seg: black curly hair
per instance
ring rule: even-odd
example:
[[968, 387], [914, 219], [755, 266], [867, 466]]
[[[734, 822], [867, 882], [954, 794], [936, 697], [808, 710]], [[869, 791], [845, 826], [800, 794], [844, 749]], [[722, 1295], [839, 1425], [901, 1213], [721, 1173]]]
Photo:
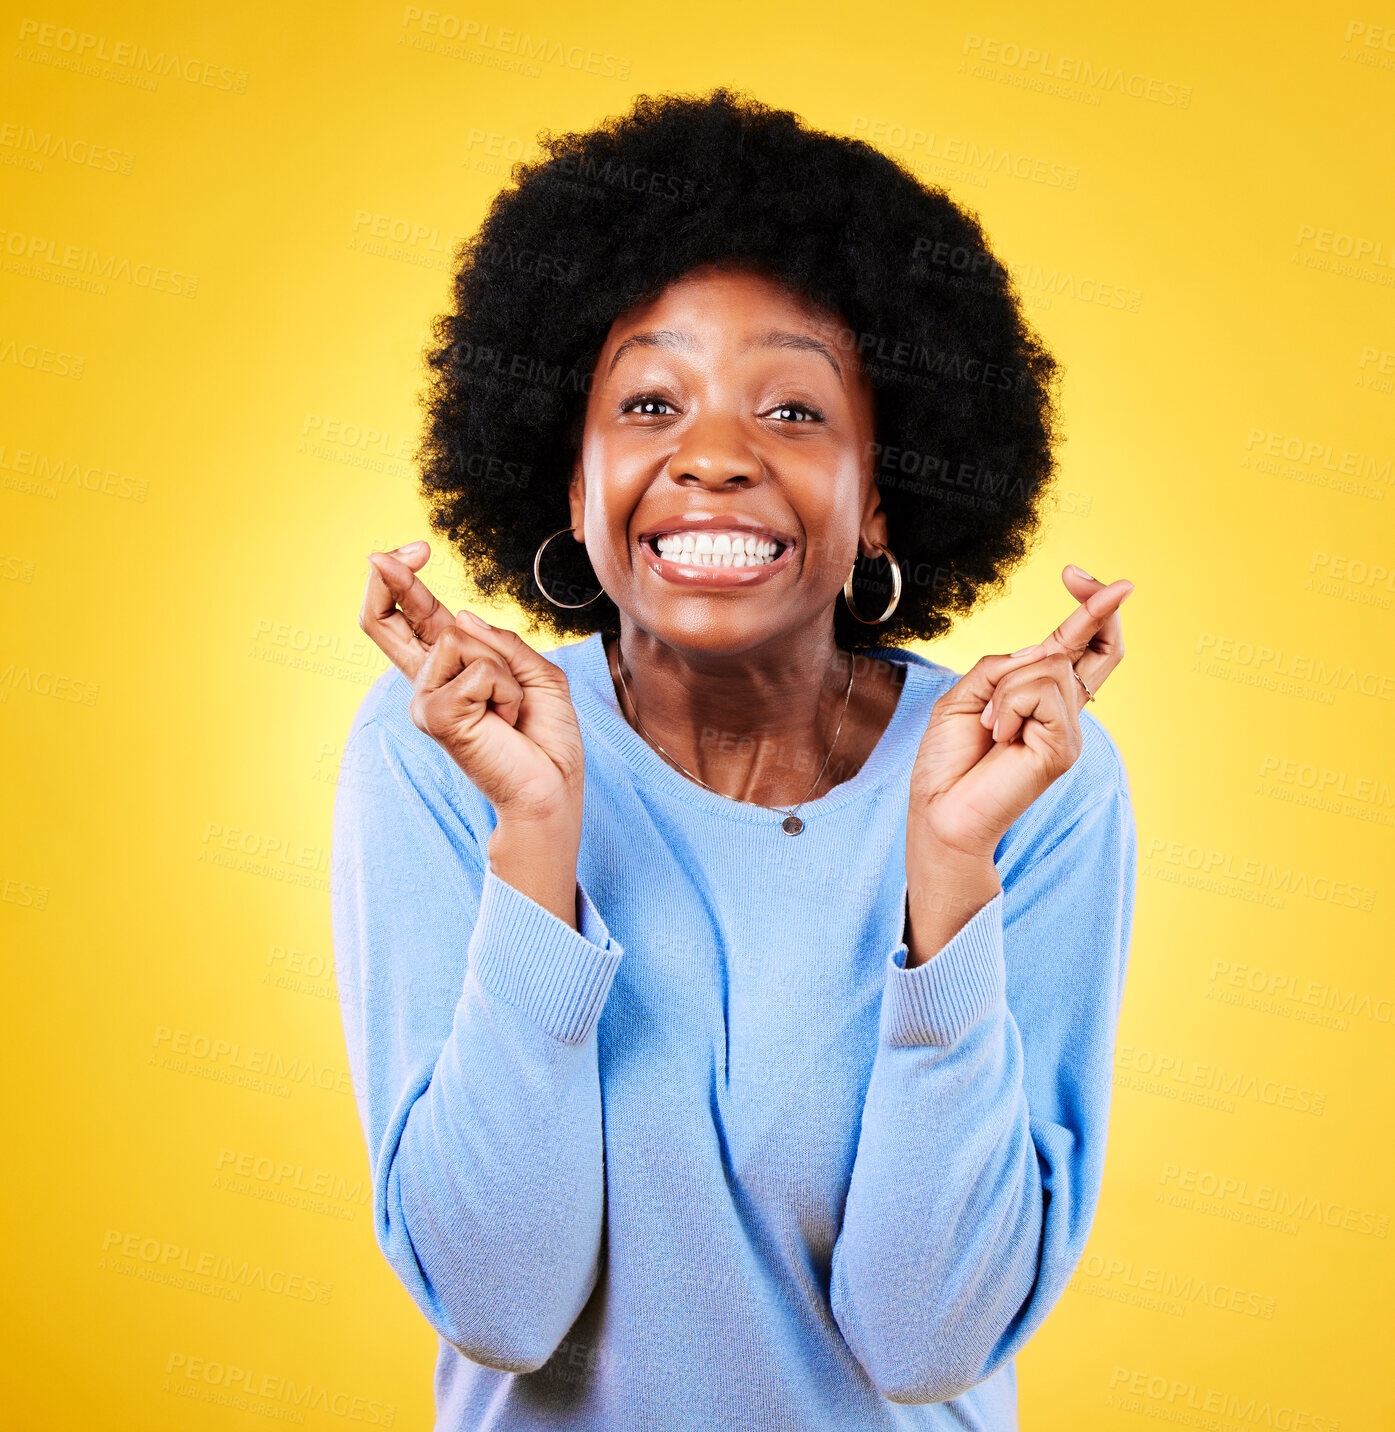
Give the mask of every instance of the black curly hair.
[[[1055, 473], [1058, 363], [1029, 329], [1009, 271], [992, 255], [977, 217], [864, 141], [809, 129], [798, 116], [722, 86], [705, 95], [639, 96], [628, 113], [589, 131], [539, 135], [541, 157], [512, 166], [513, 186], [497, 194], [479, 232], [456, 249], [452, 311], [435, 317], [426, 354], [425, 429], [416, 455], [433, 531], [453, 545], [475, 590], [488, 603], [508, 596], [538, 628], [560, 641], [619, 628], [619, 611], [606, 593], [575, 611], [552, 606], [534, 584], [533, 557], [542, 540], [570, 523], [566, 494], [596, 359], [615, 318], [698, 266], [739, 264], [762, 272], [841, 321], [843, 342], [856, 348], [875, 390], [876, 478], [904, 588], [894, 615], [881, 626], [864, 625], [835, 603], [835, 640], [847, 650], [936, 639], [1024, 560], [1041, 521], [1043, 496]], [[543, 554], [542, 581], [561, 601], [582, 602], [598, 588], [583, 546], [564, 533]], [[884, 610], [891, 585], [886, 560], [857, 558], [854, 596], [865, 618]]]

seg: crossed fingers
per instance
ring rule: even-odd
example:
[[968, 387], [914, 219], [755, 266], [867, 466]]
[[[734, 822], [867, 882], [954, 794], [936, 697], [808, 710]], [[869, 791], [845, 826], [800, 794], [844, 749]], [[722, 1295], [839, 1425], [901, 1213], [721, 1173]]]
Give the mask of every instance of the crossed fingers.
[[979, 719], [999, 743], [1011, 742], [1031, 717], [1060, 732], [1075, 725], [1072, 719], [1099, 691], [1102, 684], [1123, 658], [1124, 649], [1119, 608], [1134, 587], [1124, 579], [1104, 585], [1082, 574], [1075, 580], [1078, 587], [1093, 581], [1095, 588], [1043, 641], [998, 659], [999, 671], [992, 673], [993, 691]]
[[408, 678], [413, 681], [440, 635], [455, 625], [455, 619], [447, 607], [436, 598], [416, 574], [430, 556], [429, 544], [418, 540], [392, 552], [375, 552], [369, 556], [370, 569], [359, 626]]

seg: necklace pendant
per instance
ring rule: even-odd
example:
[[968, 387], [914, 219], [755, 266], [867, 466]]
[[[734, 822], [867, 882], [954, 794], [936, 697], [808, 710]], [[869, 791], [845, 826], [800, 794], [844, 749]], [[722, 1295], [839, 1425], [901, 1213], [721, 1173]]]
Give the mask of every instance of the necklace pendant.
[[782, 823], [781, 829], [790, 836], [797, 836], [804, 828], [804, 822], [796, 815], [789, 815]]

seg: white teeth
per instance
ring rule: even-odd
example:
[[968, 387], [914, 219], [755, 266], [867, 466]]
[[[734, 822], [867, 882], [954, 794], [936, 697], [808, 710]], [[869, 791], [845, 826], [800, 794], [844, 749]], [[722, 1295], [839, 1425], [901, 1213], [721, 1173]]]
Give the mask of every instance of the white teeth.
[[685, 565], [702, 566], [748, 566], [763, 565], [774, 559], [779, 546], [775, 541], [754, 536], [719, 532], [689, 532], [660, 535], [653, 544], [662, 555], [671, 560], [681, 560]]

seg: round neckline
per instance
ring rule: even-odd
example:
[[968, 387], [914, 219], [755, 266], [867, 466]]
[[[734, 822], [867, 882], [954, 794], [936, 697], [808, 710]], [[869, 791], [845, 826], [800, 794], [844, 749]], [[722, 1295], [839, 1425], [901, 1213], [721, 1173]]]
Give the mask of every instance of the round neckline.
[[[619, 706], [601, 632], [594, 632], [580, 644], [585, 679], [579, 692], [597, 725], [635, 773], [659, 789], [711, 814], [750, 824], [769, 824], [772, 830], [780, 829], [780, 810], [750, 804], [713, 792], [684, 776], [663, 757], [627, 722]], [[853, 777], [797, 809], [800, 817], [808, 822], [858, 800], [881, 784], [892, 768], [918, 707], [923, 683], [933, 670], [913, 660], [895, 660], [913, 655], [898, 647], [875, 647], [858, 655], [881, 656], [907, 668], [892, 715], [871, 752]]]

